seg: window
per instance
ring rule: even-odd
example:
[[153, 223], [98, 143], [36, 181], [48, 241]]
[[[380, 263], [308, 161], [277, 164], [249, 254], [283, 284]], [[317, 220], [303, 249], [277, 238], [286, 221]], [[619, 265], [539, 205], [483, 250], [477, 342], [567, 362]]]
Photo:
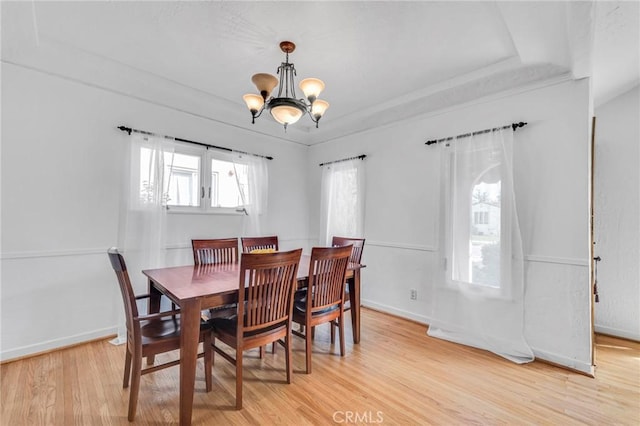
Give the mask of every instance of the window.
[[365, 177], [364, 162], [359, 159], [338, 162], [323, 166], [321, 186], [321, 211], [320, 240], [321, 244], [330, 245], [333, 236], [361, 237], [364, 230], [364, 192]]
[[[242, 212], [244, 202], [239, 190], [248, 191], [248, 165], [236, 162], [231, 155], [215, 151], [180, 145], [176, 145], [172, 152], [163, 152], [163, 185], [161, 194], [163, 202], [171, 211], [186, 212]], [[156, 159], [150, 157], [154, 154], [151, 148], [142, 147], [140, 153], [140, 201], [150, 200], [155, 197], [157, 176], [153, 175]]]
[[210, 198], [210, 207], [227, 208], [236, 208], [244, 206], [240, 190], [247, 196], [248, 178], [248, 168], [246, 164], [240, 164], [213, 158], [211, 161], [211, 173]]
[[501, 181], [498, 167], [493, 167], [482, 174], [474, 184], [471, 193], [471, 208], [473, 216], [469, 241], [471, 253], [469, 259], [471, 270], [469, 281], [474, 284], [484, 285], [492, 287], [500, 287], [500, 215], [501, 211], [500, 202]]
[[451, 221], [447, 228], [451, 266], [448, 272], [448, 279], [454, 282], [466, 284], [477, 289], [481, 288], [506, 296], [508, 292], [501, 287], [501, 277], [510, 270], [510, 254], [509, 233], [504, 231], [509, 229], [506, 219], [509, 215], [509, 207], [503, 203], [504, 182], [502, 178], [503, 166], [499, 152], [489, 147], [479, 144], [466, 150], [460, 148], [448, 156], [450, 162], [449, 167], [449, 214]]
[[473, 212], [474, 217], [473, 222], [476, 225], [488, 225], [488, 221], [489, 213], [486, 211], [479, 211], [481, 212], [475, 211], [477, 212]]
[[164, 187], [167, 195], [165, 203], [169, 206], [200, 207], [199, 189], [201, 184], [200, 179], [200, 169], [201, 159], [199, 156], [176, 153], [164, 153]]

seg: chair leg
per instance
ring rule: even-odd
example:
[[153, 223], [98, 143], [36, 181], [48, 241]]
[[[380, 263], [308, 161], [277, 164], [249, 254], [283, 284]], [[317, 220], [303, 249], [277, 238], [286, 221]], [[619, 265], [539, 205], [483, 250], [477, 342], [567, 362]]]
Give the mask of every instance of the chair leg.
[[312, 345], [312, 335], [314, 327], [306, 326], [305, 341], [305, 347], [306, 369], [306, 374], [311, 374], [311, 367]]
[[136, 351], [134, 351], [132, 362], [133, 369], [131, 379], [131, 383], [129, 403], [128, 418], [129, 421], [133, 421], [136, 415], [138, 396], [141, 378], [142, 360], [142, 355]]
[[[291, 343], [292, 336], [290, 332], [288, 332], [285, 338], [285, 354], [287, 373], [287, 383], [290, 384], [292, 379], [292, 365], [291, 361], [292, 355], [292, 350]], [[275, 345], [274, 348], [275, 350]]]
[[310, 328], [311, 333], [310, 333], [312, 341], [314, 338], [315, 340], [315, 326]]
[[131, 370], [131, 365], [132, 357], [127, 344], [125, 359], [125, 364], [124, 373], [123, 384], [123, 388], [127, 388], [129, 385], [130, 376]]
[[259, 351], [259, 358], [262, 359], [264, 358], [265, 350], [266, 346], [260, 346]]
[[215, 343], [215, 335], [214, 337], [212, 333], [211, 338], [211, 362], [212, 370], [215, 363], [215, 349], [214, 351]]
[[336, 321], [335, 320], [330, 322], [330, 338], [331, 344], [334, 344], [335, 342], [335, 328], [337, 325]]
[[344, 332], [345, 334], [344, 325], [344, 315], [342, 311], [341, 314], [339, 318], [338, 324], [340, 339], [340, 354], [342, 358], [345, 354], [346, 350], [345, 349], [345, 339]]
[[241, 411], [242, 407], [242, 368], [243, 352], [236, 348], [236, 409]]
[[276, 346], [277, 341], [273, 341], [275, 342], [272, 342], [272, 354], [275, 354], [276, 350], [276, 348], [277, 344]]
[[204, 340], [203, 344], [204, 348], [204, 360], [205, 368], [204, 366], [205, 375], [206, 391], [209, 392], [212, 390], [212, 372], [213, 352], [211, 332], [207, 331]]

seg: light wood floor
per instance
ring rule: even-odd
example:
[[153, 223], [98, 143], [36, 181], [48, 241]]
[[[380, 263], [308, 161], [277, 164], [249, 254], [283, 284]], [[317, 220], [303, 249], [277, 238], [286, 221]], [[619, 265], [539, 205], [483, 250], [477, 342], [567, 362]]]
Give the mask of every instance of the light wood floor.
[[[295, 338], [293, 384], [285, 385], [284, 352], [280, 346], [275, 356], [268, 352], [262, 361], [253, 350], [245, 354], [244, 410], [234, 410], [234, 368], [222, 358], [216, 357], [213, 392], [205, 393], [202, 365], [200, 360], [194, 402], [193, 425], [250, 425], [313, 425], [379, 423], [391, 425], [458, 424], [551, 424], [640, 425], [640, 344], [608, 337], [599, 337], [597, 349], [598, 368], [594, 379], [539, 362], [518, 366], [492, 354], [428, 337], [424, 326], [369, 310], [362, 309], [362, 342], [358, 345], [347, 344], [347, 355], [342, 359], [329, 341], [328, 327], [322, 327], [316, 332], [312, 375], [304, 375], [304, 345], [302, 339]], [[128, 391], [121, 388], [125, 348], [101, 341], [1, 365], [1, 425], [127, 425]], [[135, 425], [177, 424], [178, 418], [178, 367], [143, 376]], [[352, 335], [347, 331], [347, 343]]]

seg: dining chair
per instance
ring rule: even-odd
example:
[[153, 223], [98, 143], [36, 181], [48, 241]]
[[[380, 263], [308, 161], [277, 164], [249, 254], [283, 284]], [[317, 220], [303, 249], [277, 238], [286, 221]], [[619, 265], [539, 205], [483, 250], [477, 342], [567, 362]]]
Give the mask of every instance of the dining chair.
[[238, 262], [238, 238], [226, 238], [222, 239], [192, 239], [192, 246], [194, 261], [194, 265], [209, 264], [219, 264], [234, 263]]
[[318, 325], [331, 322], [333, 329], [333, 324], [337, 319], [337, 324], [340, 334], [340, 355], [344, 357], [345, 351], [344, 326], [344, 302], [345, 276], [351, 253], [352, 246], [342, 247], [312, 247], [306, 298], [294, 301], [293, 322], [297, 323], [304, 327], [304, 333], [300, 331], [293, 331], [294, 334], [305, 339], [306, 374], [311, 373], [312, 342], [313, 328]]
[[[192, 239], [192, 247], [194, 262], [195, 265], [232, 264], [238, 262], [239, 258], [238, 247], [238, 238], [226, 238], [222, 239]], [[235, 314], [236, 303], [232, 303], [209, 309], [209, 318], [220, 317], [227, 317]]]
[[[127, 336], [123, 388], [127, 388], [131, 379], [131, 386], [129, 398], [128, 420], [133, 422], [136, 413], [139, 389], [142, 375], [180, 364], [180, 359], [142, 368], [142, 358], [147, 357], [147, 365], [151, 365], [154, 355], [180, 349], [180, 310], [174, 310], [145, 315], [139, 315], [137, 301], [150, 298], [149, 294], [140, 295], [136, 296], [133, 291], [125, 261], [117, 248], [109, 248], [108, 255], [113, 269], [116, 275], [123, 299], [125, 311]], [[208, 393], [212, 388], [212, 365], [213, 351], [211, 345], [211, 327], [209, 322], [201, 322], [200, 341], [204, 343], [204, 351], [197, 356], [204, 357], [206, 390]]]
[[[263, 237], [242, 237], [241, 239], [242, 249], [243, 253], [262, 253], [260, 254], [277, 252], [279, 249], [278, 240], [278, 236], [265, 236]], [[265, 352], [265, 347], [260, 347], [259, 357], [263, 359]], [[272, 346], [274, 353], [275, 351], [275, 342]]]
[[250, 253], [256, 250], [265, 252], [270, 249], [275, 251], [279, 251], [278, 240], [278, 236], [266, 236], [264, 237], [242, 237], [241, 239], [242, 249], [243, 253]]
[[[242, 366], [243, 352], [250, 349], [264, 346], [277, 341], [285, 347], [286, 373], [286, 382], [291, 383], [292, 376], [291, 321], [293, 295], [297, 282], [297, 272], [302, 250], [302, 248], [290, 251], [264, 254], [243, 254], [240, 263], [239, 290], [238, 300], [245, 300], [245, 303], [238, 303], [236, 316], [232, 318], [212, 318], [212, 346], [215, 352], [236, 366], [236, 409], [242, 409], [242, 389], [243, 377]], [[216, 345], [216, 338], [235, 350], [235, 358]]]
[[[333, 236], [331, 244], [333, 247], [351, 245], [353, 247], [349, 262], [351, 263], [360, 264], [365, 241], [365, 239], [344, 237]], [[346, 312], [351, 310], [351, 306], [349, 288], [348, 283], [346, 284], [344, 297], [345, 299], [345, 304], [344, 311]], [[331, 342], [334, 343], [335, 339], [335, 327], [332, 326], [331, 333]], [[337, 326], [337, 322], [333, 324]]]

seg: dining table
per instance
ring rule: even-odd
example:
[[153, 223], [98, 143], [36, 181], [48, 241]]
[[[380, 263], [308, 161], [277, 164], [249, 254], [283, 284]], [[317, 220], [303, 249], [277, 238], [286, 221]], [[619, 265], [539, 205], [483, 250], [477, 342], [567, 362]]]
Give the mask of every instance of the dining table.
[[[196, 369], [201, 321], [201, 311], [237, 302], [240, 282], [240, 262], [221, 264], [191, 265], [143, 270], [142, 272], [148, 279], [150, 299], [148, 307], [149, 314], [159, 312], [162, 294], [167, 297], [180, 308], [180, 362], [179, 417], [180, 425], [191, 425]], [[348, 285], [351, 311], [353, 342], [357, 344], [360, 340], [360, 271], [366, 265], [349, 263], [347, 270], [346, 280]], [[298, 287], [304, 287], [308, 279], [310, 266], [310, 255], [302, 254], [297, 273]]]

